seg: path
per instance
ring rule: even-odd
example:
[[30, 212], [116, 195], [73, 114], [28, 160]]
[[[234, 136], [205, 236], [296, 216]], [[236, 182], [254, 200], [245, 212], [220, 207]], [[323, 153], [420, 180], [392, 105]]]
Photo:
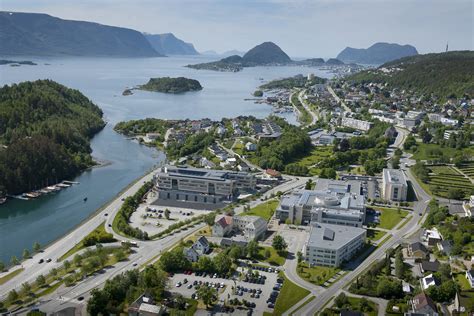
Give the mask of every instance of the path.
[[346, 106], [345, 102], [340, 99], [334, 91], [329, 85], [326, 85], [327, 89], [336, 101], [336, 102], [340, 103], [342, 107], [343, 107], [345, 112], [352, 112], [350, 108]]

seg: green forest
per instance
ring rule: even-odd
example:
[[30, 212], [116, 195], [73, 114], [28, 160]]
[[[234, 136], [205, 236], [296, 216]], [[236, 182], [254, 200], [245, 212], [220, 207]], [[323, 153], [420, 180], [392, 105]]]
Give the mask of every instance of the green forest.
[[368, 70], [360, 72], [348, 78], [349, 81], [364, 82], [387, 82], [391, 87], [396, 88], [408, 89], [423, 94], [433, 94], [442, 99], [454, 97], [459, 99], [465, 95], [474, 96], [474, 52], [470, 51], [453, 51], [453, 52], [433, 54], [419, 55], [404, 58], [384, 64], [379, 68], [398, 68], [402, 70], [387, 74], [378, 71]]
[[307, 85], [322, 84], [326, 82], [326, 79], [315, 76], [313, 79], [309, 80], [305, 76], [301, 75], [297, 75], [295, 76], [281, 79], [273, 80], [267, 83], [260, 86], [261, 89], [269, 90], [274, 89], [283, 89], [302, 88]]
[[17, 194], [50, 185], [75, 175], [80, 171], [94, 164], [90, 154], [91, 150], [89, 140], [92, 136], [103, 128], [105, 124], [102, 111], [78, 90], [71, 89], [50, 80], [40, 80], [32, 82], [25, 82], [0, 88], [0, 191], [4, 194]]
[[199, 81], [182, 77], [175, 78], [165, 77], [159, 78], [151, 78], [145, 85], [141, 85], [138, 89], [157, 92], [170, 93], [181, 93], [191, 91], [198, 91], [203, 89]]

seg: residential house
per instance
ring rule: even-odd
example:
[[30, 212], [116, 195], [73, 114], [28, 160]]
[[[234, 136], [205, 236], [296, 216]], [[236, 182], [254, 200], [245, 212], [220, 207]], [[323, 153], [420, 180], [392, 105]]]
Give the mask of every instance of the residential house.
[[408, 252], [408, 256], [413, 258], [426, 259], [429, 254], [429, 252], [427, 248], [420, 242], [414, 242], [416, 243], [409, 244], [407, 248]]
[[197, 262], [199, 258], [199, 255], [195, 249], [191, 247], [187, 248], [184, 248], [183, 251], [184, 254], [187, 259], [192, 262]]
[[442, 238], [440, 234], [436, 228], [435, 228], [431, 230], [426, 230], [423, 236], [424, 240], [426, 241], [429, 246], [435, 246], [436, 244], [442, 240]]
[[233, 224], [233, 220], [232, 216], [223, 215], [221, 216], [216, 218], [215, 221], [214, 225], [212, 227], [212, 235], [215, 236], [220, 237], [224, 237], [231, 233]]
[[196, 240], [196, 241], [192, 246], [192, 247], [199, 255], [203, 255], [209, 252], [210, 248], [210, 246], [208, 241], [205, 236], [201, 236], [200, 238]]
[[469, 283], [471, 288], [474, 288], [474, 270], [472, 269], [467, 271], [466, 272], [466, 277]]
[[420, 264], [420, 269], [422, 273], [431, 272], [437, 272], [439, 269], [440, 265], [439, 261], [435, 260], [436, 261], [431, 261], [423, 260]]
[[422, 289], [426, 290], [427, 289], [432, 286], [435, 286], [439, 284], [433, 275], [434, 274], [430, 274], [422, 278], [421, 279], [420, 281]]
[[162, 315], [165, 311], [165, 307], [161, 305], [157, 305], [151, 297], [151, 296], [147, 294], [143, 294], [129, 306], [128, 311], [128, 316], [157, 316]]
[[[424, 293], [421, 293], [417, 295], [410, 301], [412, 309], [411, 313], [416, 313], [417, 315], [421, 315], [438, 316], [436, 305], [432, 299]], [[414, 314], [409, 314], [412, 315]]]
[[251, 142], [247, 142], [245, 145], [246, 150], [249, 151], [256, 151], [257, 149], [257, 145]]

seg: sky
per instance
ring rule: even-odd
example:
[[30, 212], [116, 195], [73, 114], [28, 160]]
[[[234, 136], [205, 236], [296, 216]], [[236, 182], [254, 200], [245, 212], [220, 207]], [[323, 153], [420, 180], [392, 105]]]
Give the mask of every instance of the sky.
[[292, 57], [334, 57], [345, 47], [365, 48], [377, 42], [385, 42], [414, 45], [420, 53], [439, 52], [443, 51], [449, 41], [449, 50], [474, 50], [474, 0], [362, 0], [296, 0], [292, 1], [262, 0], [100, 0], [0, 0], [0, 11], [11, 11], [45, 13], [65, 19], [82, 20], [130, 28], [149, 33], [174, 33], [177, 37], [194, 44], [195, 48], [201, 52], [211, 50], [222, 52], [235, 49], [245, 51], [264, 41], [273, 41]]

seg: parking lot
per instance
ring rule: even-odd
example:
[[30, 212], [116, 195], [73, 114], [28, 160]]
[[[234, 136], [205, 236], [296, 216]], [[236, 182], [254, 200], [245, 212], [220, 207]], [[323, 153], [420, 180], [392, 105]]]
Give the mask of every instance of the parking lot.
[[[167, 229], [170, 225], [204, 214], [206, 214], [210, 211], [172, 207], [168, 207], [146, 204], [139, 205], [136, 212], [132, 213], [130, 220], [132, 226], [139, 228], [151, 235], [157, 234]], [[166, 218], [166, 210], [169, 210], [169, 219]]]
[[[189, 273], [191, 272], [175, 274], [170, 279], [170, 285], [171, 291], [178, 293], [188, 298], [199, 299], [196, 295], [197, 288], [200, 286], [210, 286], [218, 289], [218, 304], [223, 306], [226, 301], [228, 306], [230, 301], [237, 299], [242, 302], [244, 300], [248, 302], [247, 307], [256, 315], [260, 315], [264, 312], [273, 312], [272, 306], [275, 302], [279, 292], [278, 273], [274, 268], [253, 265], [253, 267], [243, 266], [239, 267], [237, 272], [230, 278], [224, 278], [213, 274]], [[234, 311], [226, 311], [226, 314], [242, 314], [244, 309], [235, 307]], [[219, 314], [219, 308], [215, 311]], [[240, 276], [239, 272], [243, 272]], [[248, 271], [251, 271], [251, 276]]]

